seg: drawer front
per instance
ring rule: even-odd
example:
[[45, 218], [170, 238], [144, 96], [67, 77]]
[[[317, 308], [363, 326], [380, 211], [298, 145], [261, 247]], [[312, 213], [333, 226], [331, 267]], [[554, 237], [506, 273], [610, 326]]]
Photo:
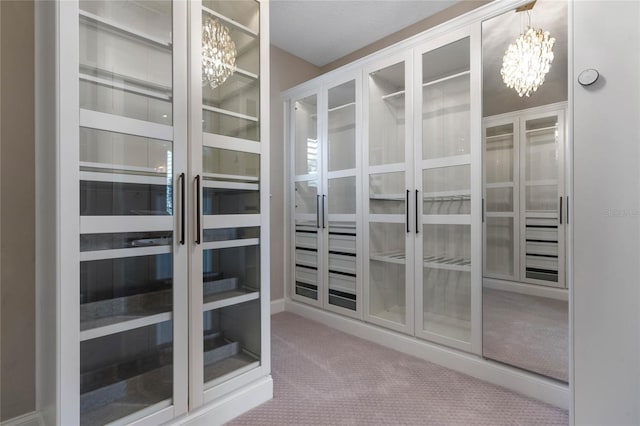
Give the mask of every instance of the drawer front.
[[355, 294], [356, 290], [356, 278], [354, 277], [339, 274], [329, 273], [329, 288], [337, 290], [342, 292], [353, 293]]
[[527, 218], [526, 219], [526, 226], [542, 226], [553, 227], [558, 226], [558, 219], [556, 218], [535, 218], [529, 217]]
[[542, 270], [557, 271], [558, 269], [558, 262], [557, 258], [552, 258], [533, 256], [526, 256], [526, 268], [544, 269]]
[[317, 260], [318, 256], [317, 252], [312, 251], [300, 250], [296, 250], [295, 254], [295, 258], [296, 264], [299, 264], [309, 266], [317, 267], [318, 263]]
[[526, 230], [526, 240], [547, 241], [551, 241], [555, 242], [558, 241], [558, 232], [556, 228], [533, 228], [527, 227]]
[[313, 233], [308, 233], [296, 232], [295, 237], [295, 243], [296, 247], [317, 248], [317, 234]]
[[526, 254], [532, 254], [554, 256], [558, 256], [558, 243], [530, 242], [526, 242]]
[[305, 283], [317, 285], [318, 280], [317, 277], [317, 271], [311, 269], [296, 267], [295, 270], [295, 277], [296, 281], [300, 281]]
[[356, 274], [356, 260], [355, 256], [351, 256], [339, 255], [331, 253], [329, 255], [329, 271], [335, 271]]
[[356, 253], [356, 240], [354, 236], [334, 235], [329, 234], [329, 249], [333, 251], [338, 251], [348, 253]]

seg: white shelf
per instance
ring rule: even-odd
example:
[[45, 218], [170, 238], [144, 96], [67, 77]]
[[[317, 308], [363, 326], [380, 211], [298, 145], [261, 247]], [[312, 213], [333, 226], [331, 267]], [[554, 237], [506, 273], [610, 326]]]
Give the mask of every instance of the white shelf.
[[514, 187], [514, 183], [512, 182], [498, 182], [494, 183], [487, 183], [485, 186], [486, 189], [495, 189], [506, 188], [510, 188]]
[[203, 187], [208, 188], [230, 189], [237, 190], [248, 190], [259, 191], [259, 183], [249, 183], [237, 182], [221, 181], [203, 180]]
[[202, 105], [202, 109], [208, 111], [225, 115], [246, 120], [255, 122], [259, 121], [257, 117], [243, 114], [232, 111], [206, 105]]
[[554, 131], [558, 129], [558, 128], [557, 124], [556, 126], [552, 126], [548, 127], [540, 128], [525, 130], [525, 133], [530, 134], [530, 133], [543, 132]]
[[381, 96], [382, 101], [383, 100], [386, 100], [395, 98], [400, 97], [405, 95], [405, 90], [402, 90]]
[[406, 308], [403, 306], [395, 305], [385, 310], [376, 312], [371, 312], [371, 316], [375, 317], [392, 322], [401, 324], [405, 323], [406, 312]]
[[398, 251], [396, 252], [392, 252], [376, 254], [371, 254], [370, 257], [371, 260], [404, 265], [406, 262], [406, 253]]
[[111, 78], [95, 76], [83, 71], [79, 72], [79, 79], [85, 81], [91, 82], [100, 85], [116, 89], [166, 101], [172, 101], [172, 93], [171, 88], [147, 82], [143, 84], [138, 80], [134, 78], [125, 76], [121, 74], [112, 74], [115, 78]]
[[214, 294], [204, 297], [203, 312], [209, 311], [246, 302], [253, 300], [259, 299], [260, 295], [259, 291], [252, 291], [237, 289]]
[[80, 261], [89, 261], [111, 259], [145, 256], [150, 256], [154, 255], [167, 254], [172, 252], [172, 247], [169, 245], [156, 245], [158, 246], [140, 247], [135, 247], [116, 249], [104, 250], [84, 251], [80, 253]]
[[171, 178], [166, 175], [166, 174], [158, 176], [158, 173], [154, 176], [124, 173], [102, 172], [96, 172], [80, 171], [80, 180], [84, 181], [105, 182], [119, 183], [140, 184], [160, 185], [165, 186], [171, 186]]
[[453, 79], [468, 75], [470, 75], [470, 71], [466, 70], [455, 74], [444, 77], [434, 80], [429, 81], [422, 84], [422, 87], [426, 87], [437, 84]]
[[430, 256], [425, 256], [423, 260], [423, 266], [426, 268], [446, 270], [454, 271], [471, 272], [471, 263], [470, 259], [463, 258], [459, 257], [443, 256], [436, 256], [432, 255]]
[[489, 140], [494, 139], [496, 139], [508, 137], [513, 137], [513, 133], [503, 133], [505, 134], [493, 135], [489, 136], [485, 136], [485, 139]]
[[125, 318], [131, 318], [131, 315], [124, 315], [113, 317], [112, 320], [123, 319], [123, 321], [100, 327], [87, 329], [80, 332], [80, 341], [84, 341], [119, 333], [135, 329], [168, 321], [172, 319], [172, 312], [166, 312], [157, 314], [128, 320]]
[[370, 194], [369, 197], [370, 200], [377, 200], [396, 201], [406, 201], [406, 196], [403, 194]]
[[423, 195], [423, 201], [457, 201], [470, 200], [471, 196], [469, 190], [456, 190], [452, 191], [432, 192], [425, 192]]
[[246, 182], [259, 182], [259, 177], [253, 176], [247, 176], [227, 174], [211, 173], [203, 173], [203, 178], [213, 180], [236, 180]]
[[247, 238], [245, 239], [230, 240], [216, 241], [206, 242], [202, 243], [203, 247], [203, 250], [212, 250], [229, 248], [240, 247], [255, 246], [260, 244], [260, 238]]
[[235, 21], [223, 15], [222, 14], [204, 6], [202, 6], [203, 12], [216, 17], [238, 29], [250, 36], [254, 37], [258, 37], [258, 33], [250, 28]]
[[127, 36], [135, 38], [161, 48], [170, 49], [172, 45], [170, 41], [161, 39], [150, 35], [138, 30], [128, 27], [110, 19], [104, 18], [86, 11], [80, 9], [79, 13], [80, 21], [88, 24], [92, 24], [99, 27], [104, 27], [108, 29]]
[[355, 107], [356, 103], [355, 102], [351, 102], [349, 103], [331, 108], [328, 109], [328, 112], [333, 112], [350, 107]]
[[423, 330], [432, 333], [442, 336], [466, 342], [470, 342], [471, 330], [471, 326], [470, 321], [433, 313], [434, 312], [425, 312], [423, 315]]
[[225, 382], [232, 378], [240, 375], [257, 368], [260, 364], [259, 360], [253, 355], [251, 355], [244, 351], [239, 354], [225, 359], [214, 364], [210, 365], [204, 367], [204, 378], [205, 382], [204, 389], [209, 389], [214, 387], [221, 383]]

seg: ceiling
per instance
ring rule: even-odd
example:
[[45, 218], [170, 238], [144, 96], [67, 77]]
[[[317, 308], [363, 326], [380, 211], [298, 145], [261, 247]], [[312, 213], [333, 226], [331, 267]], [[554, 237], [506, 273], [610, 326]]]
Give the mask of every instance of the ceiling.
[[458, 2], [457, 0], [270, 0], [270, 32], [272, 44], [319, 67], [323, 66], [449, 7]]

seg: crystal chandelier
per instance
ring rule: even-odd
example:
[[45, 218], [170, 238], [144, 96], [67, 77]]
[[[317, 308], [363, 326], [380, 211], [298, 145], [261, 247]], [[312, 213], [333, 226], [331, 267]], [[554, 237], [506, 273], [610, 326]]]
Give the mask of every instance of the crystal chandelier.
[[235, 72], [236, 68], [236, 59], [237, 53], [235, 45], [229, 34], [229, 29], [221, 24], [217, 19], [206, 17], [204, 20], [202, 30], [202, 80], [203, 86], [209, 85], [211, 88], [215, 88], [222, 84], [225, 80]]
[[515, 89], [521, 98], [524, 95], [528, 97], [544, 83], [545, 76], [550, 69], [554, 56], [552, 49], [556, 40], [548, 32], [528, 26], [524, 32], [508, 47], [504, 54], [501, 75], [506, 86]]

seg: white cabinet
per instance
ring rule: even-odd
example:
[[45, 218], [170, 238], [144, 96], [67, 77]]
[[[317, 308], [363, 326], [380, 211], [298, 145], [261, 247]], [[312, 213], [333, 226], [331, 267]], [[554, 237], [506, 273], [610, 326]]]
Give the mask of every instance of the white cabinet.
[[[207, 412], [207, 403], [262, 380], [270, 382], [269, 344], [268, 215], [268, 145], [268, 84], [268, 19], [267, 4], [249, 0], [229, 2], [212, 0], [203, 2], [135, 1], [78, 1], [44, 2], [38, 6], [40, 48], [52, 47], [40, 63], [59, 79], [39, 88], [39, 101], [51, 108], [38, 112], [38, 153], [57, 153], [42, 161], [52, 172], [39, 178], [40, 192], [51, 191], [50, 204], [39, 204], [53, 213], [39, 224], [39, 242], [49, 247], [53, 267], [49, 275], [39, 277], [39, 296], [56, 304], [39, 335], [54, 335], [38, 348], [50, 355], [43, 367], [57, 373], [41, 383], [39, 400], [54, 402], [52, 424], [163, 424], [194, 411]], [[227, 27], [237, 50], [237, 70], [215, 89], [202, 86], [202, 16], [212, 17]], [[270, 391], [256, 398], [264, 400]]]
[[360, 317], [362, 300], [361, 285], [361, 246], [358, 237], [362, 233], [359, 215], [360, 181], [360, 142], [361, 86], [359, 76], [352, 73], [343, 75], [327, 84], [292, 98], [289, 105], [290, 111], [291, 168], [293, 178], [291, 183], [292, 217], [292, 229], [291, 274], [293, 278], [292, 297], [296, 300], [349, 316]]
[[566, 104], [562, 103], [486, 118], [483, 125], [485, 161], [484, 182], [485, 214], [485, 254], [484, 276], [488, 278], [565, 288], [565, 233], [567, 200], [564, 182], [565, 171], [566, 129], [564, 121]]
[[[406, 49], [387, 53], [307, 83], [286, 93], [285, 99], [290, 105], [289, 126], [290, 184], [292, 188], [291, 267], [291, 299], [331, 310], [331, 298], [336, 292], [356, 288], [356, 297], [362, 276], [362, 321], [460, 349], [480, 353], [481, 231], [481, 132], [479, 82], [479, 25], [474, 25]], [[347, 73], [355, 74], [355, 116], [351, 115], [352, 97], [333, 104], [332, 88], [344, 87]], [[356, 251], [356, 283], [347, 276], [354, 266], [348, 255], [354, 247]], [[333, 118], [337, 107], [349, 117], [349, 127], [340, 125], [345, 116]], [[355, 220], [356, 238], [352, 241], [346, 227]]]

